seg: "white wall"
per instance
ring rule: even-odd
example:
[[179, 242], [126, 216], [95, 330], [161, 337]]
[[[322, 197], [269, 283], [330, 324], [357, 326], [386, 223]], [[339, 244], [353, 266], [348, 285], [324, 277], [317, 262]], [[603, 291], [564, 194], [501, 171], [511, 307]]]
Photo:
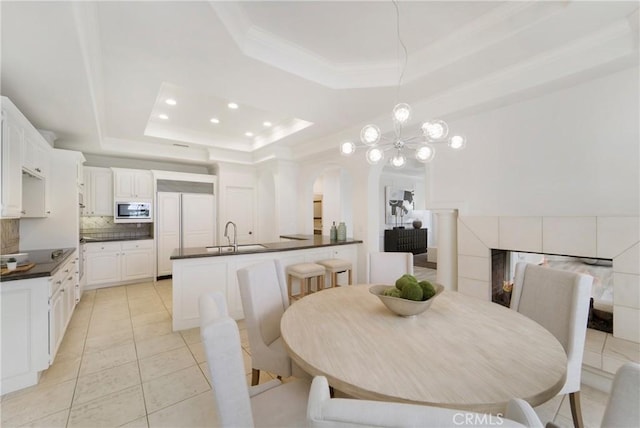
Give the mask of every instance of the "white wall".
[[458, 152], [441, 149], [430, 167], [429, 206], [454, 206], [460, 208], [463, 215], [638, 215], [640, 202], [639, 99], [638, 67], [636, 67], [534, 99], [458, 120], [449, 126], [465, 133], [468, 140], [465, 150]]
[[276, 214], [276, 192], [274, 178], [272, 171], [268, 169], [261, 169], [258, 171], [257, 188], [257, 209], [258, 213], [257, 218], [257, 242], [275, 242], [279, 240], [278, 235], [278, 228], [273, 226], [277, 225]]

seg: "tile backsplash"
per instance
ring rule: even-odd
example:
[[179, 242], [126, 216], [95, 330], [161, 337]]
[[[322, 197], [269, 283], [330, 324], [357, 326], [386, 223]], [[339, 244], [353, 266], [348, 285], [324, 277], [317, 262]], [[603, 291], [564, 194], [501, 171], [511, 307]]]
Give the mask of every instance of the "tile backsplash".
[[137, 238], [147, 238], [153, 236], [153, 223], [114, 223], [114, 218], [110, 216], [98, 216], [84, 217], [80, 217], [80, 233], [81, 237], [105, 238], [120, 238], [124, 239]]
[[19, 219], [2, 219], [0, 225], [1, 230], [0, 237], [1, 244], [0, 251], [1, 254], [8, 254], [17, 253], [19, 250]]

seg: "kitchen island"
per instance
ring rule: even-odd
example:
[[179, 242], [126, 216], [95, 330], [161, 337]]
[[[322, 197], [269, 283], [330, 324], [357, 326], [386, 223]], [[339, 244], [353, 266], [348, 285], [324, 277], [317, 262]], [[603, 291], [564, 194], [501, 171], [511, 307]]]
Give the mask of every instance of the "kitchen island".
[[[281, 242], [255, 244], [245, 246], [239, 245], [237, 251], [233, 251], [233, 247], [226, 246], [214, 247], [201, 247], [176, 249], [171, 256], [173, 267], [173, 330], [178, 331], [199, 326], [198, 298], [204, 293], [216, 290], [226, 296], [230, 316], [237, 320], [244, 318], [236, 274], [238, 269], [268, 260], [278, 259], [284, 268], [289, 265], [316, 261], [329, 258], [339, 258], [349, 260], [357, 267], [357, 250], [362, 241], [350, 239], [343, 241], [331, 241], [329, 237], [316, 235], [283, 235]], [[294, 282], [292, 291], [295, 295], [299, 290], [299, 284]], [[357, 269], [353, 270], [353, 283], [357, 282]]]

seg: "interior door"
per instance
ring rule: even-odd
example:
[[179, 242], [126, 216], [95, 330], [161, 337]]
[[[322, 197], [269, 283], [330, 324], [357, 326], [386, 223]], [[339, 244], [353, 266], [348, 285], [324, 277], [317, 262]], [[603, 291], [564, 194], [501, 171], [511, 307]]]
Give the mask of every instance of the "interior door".
[[[236, 187], [230, 186], [226, 188], [226, 206], [227, 220], [232, 221], [237, 225], [237, 240], [238, 244], [251, 244], [255, 243], [254, 204], [254, 188], [250, 187]], [[231, 227], [229, 231], [231, 234]]]
[[156, 276], [172, 275], [172, 263], [170, 259], [171, 254], [175, 249], [180, 247], [180, 193], [172, 192], [157, 192], [157, 208], [156, 215], [158, 244], [157, 247], [157, 271]]
[[182, 193], [182, 219], [183, 247], [203, 247], [215, 245], [215, 200], [213, 195], [209, 194], [202, 194]]

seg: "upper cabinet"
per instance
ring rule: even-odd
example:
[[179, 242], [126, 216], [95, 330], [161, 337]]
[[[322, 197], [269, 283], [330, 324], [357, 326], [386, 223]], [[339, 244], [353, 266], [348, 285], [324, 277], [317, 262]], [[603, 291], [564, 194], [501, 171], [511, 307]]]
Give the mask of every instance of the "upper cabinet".
[[50, 215], [50, 171], [52, 148], [41, 135], [8, 98], [2, 97], [2, 112], [1, 173], [2, 183], [0, 187], [1, 197], [1, 218], [36, 217], [46, 217]]
[[22, 189], [21, 170], [22, 152], [24, 137], [24, 127], [20, 125], [18, 116], [19, 112], [7, 98], [2, 97], [2, 110], [1, 115], [2, 119], [1, 132], [2, 139], [1, 144], [1, 174], [2, 182], [0, 188], [1, 218], [20, 218], [22, 209]]
[[112, 168], [113, 172], [114, 194], [115, 199], [153, 199], [153, 185], [152, 172], [145, 170], [124, 169], [118, 168]]
[[39, 178], [45, 178], [49, 171], [50, 159], [51, 158], [50, 153], [51, 148], [39, 134], [25, 133], [22, 155], [22, 168], [26, 173]]
[[113, 202], [113, 174], [110, 168], [87, 167], [83, 167], [84, 183], [84, 207], [82, 213], [85, 216], [113, 216], [114, 205]]

